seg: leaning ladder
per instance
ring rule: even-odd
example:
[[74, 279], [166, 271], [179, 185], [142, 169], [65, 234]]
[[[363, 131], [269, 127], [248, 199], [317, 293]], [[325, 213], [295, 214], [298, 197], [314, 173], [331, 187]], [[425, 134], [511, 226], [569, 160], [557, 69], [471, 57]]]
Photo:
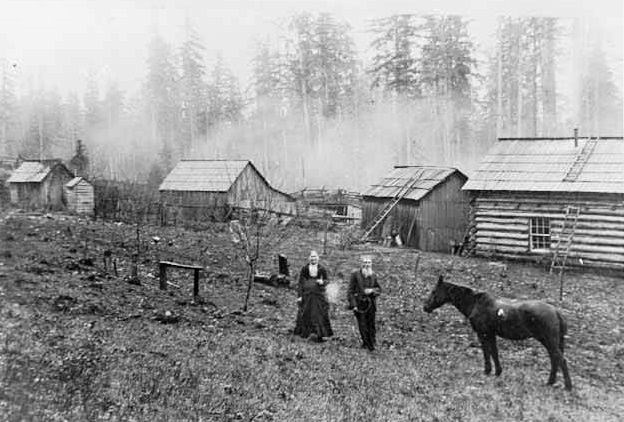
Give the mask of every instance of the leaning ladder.
[[563, 182], [572, 182], [576, 181], [589, 159], [593, 152], [599, 140], [599, 137], [592, 138], [590, 137], [586, 142], [579, 154], [577, 156], [574, 162], [564, 177]]
[[580, 207], [574, 206], [567, 206], [564, 218], [554, 251], [550, 269], [550, 273], [552, 274], [554, 270], [559, 269], [560, 277], [563, 273], [572, 244], [580, 212]]
[[365, 241], [379, 224], [381, 223], [390, 212], [400, 201], [403, 198], [409, 193], [412, 187], [419, 179], [412, 179], [407, 182], [376, 216], [369, 227], [361, 237], [360, 241]]

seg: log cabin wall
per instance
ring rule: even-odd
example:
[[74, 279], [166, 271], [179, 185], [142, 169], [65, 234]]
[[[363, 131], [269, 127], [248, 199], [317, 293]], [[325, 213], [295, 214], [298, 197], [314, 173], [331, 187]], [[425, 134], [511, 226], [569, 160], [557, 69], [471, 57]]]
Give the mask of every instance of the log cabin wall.
[[[519, 259], [550, 260], [560, 235], [568, 206], [579, 206], [580, 212], [567, 265], [578, 265], [624, 269], [624, 194], [600, 194], [578, 193], [571, 194], [532, 192], [528, 193], [480, 191], [474, 192], [473, 203], [474, 227], [472, 240], [475, 253], [480, 256]], [[532, 244], [531, 224], [535, 224], [539, 218], [541, 224], [548, 224], [550, 233], [549, 248], [539, 249]]]

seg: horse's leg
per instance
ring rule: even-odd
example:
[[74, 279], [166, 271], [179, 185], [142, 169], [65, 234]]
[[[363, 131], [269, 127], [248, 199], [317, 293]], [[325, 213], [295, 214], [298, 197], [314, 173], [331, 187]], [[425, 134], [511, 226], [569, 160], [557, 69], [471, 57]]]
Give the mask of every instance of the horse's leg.
[[572, 389], [572, 385], [568, 370], [567, 363], [564, 354], [565, 336], [566, 330], [566, 326], [565, 321], [559, 313], [558, 315], [560, 322], [559, 345], [560, 356], [559, 357], [559, 363], [563, 374], [565, 387], [568, 391]]
[[563, 375], [564, 379], [564, 383], [566, 390], [570, 390], [572, 389], [572, 385], [568, 370], [567, 363], [565, 358], [563, 354], [559, 354], [559, 362]]
[[502, 369], [499, 360], [497, 345], [496, 339], [496, 335], [492, 335], [490, 342], [491, 346], [491, 354], [494, 362], [495, 368], [495, 375], [499, 377], [502, 372]]
[[479, 340], [480, 340], [484, 358], [485, 369], [484, 370], [485, 374], [488, 375], [490, 374], [492, 369], [490, 359], [491, 354], [490, 345], [490, 341], [487, 335], [482, 333], [478, 333]]
[[551, 368], [547, 384], [550, 385], [554, 384], [556, 380], [557, 371], [560, 363], [560, 357], [562, 357], [560, 350], [560, 346], [557, 341], [553, 341], [548, 338], [536, 336], [536, 339], [546, 348], [549, 355], [550, 360], [551, 364]]
[[560, 339], [558, 346], [554, 351], [555, 358], [557, 363], [557, 366], [560, 367], [563, 375], [565, 388], [568, 390], [572, 390], [572, 385], [568, 370], [567, 363], [564, 354], [564, 338], [561, 334]]
[[551, 369], [549, 377], [547, 383], [549, 385], [555, 384], [557, 371], [559, 364], [559, 360], [557, 356], [558, 354], [558, 350], [555, 350], [550, 347], [547, 346], [547, 348], [549, 355], [551, 363]]

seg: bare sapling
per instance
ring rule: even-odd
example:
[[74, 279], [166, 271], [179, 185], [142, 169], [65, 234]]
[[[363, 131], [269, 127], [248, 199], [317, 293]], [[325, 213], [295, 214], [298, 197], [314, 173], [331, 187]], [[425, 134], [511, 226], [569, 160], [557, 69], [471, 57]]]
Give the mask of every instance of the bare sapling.
[[260, 255], [262, 235], [263, 234], [262, 219], [257, 209], [251, 209], [246, 216], [242, 216], [241, 220], [232, 220], [230, 223], [230, 230], [232, 237], [232, 241], [239, 246], [242, 253], [241, 256], [246, 266], [247, 274], [247, 281], [245, 297], [243, 305], [243, 311], [246, 312], [247, 310], [255, 275], [257, 262]]
[[232, 220], [230, 223], [230, 231], [233, 243], [240, 248], [240, 256], [246, 267], [246, 274], [247, 280], [243, 311], [247, 311], [256, 274], [258, 261], [269, 248], [269, 243], [279, 243], [281, 237], [271, 227], [277, 224], [277, 222], [270, 210], [270, 204], [267, 203], [264, 209], [252, 204], [251, 208], [243, 211], [239, 220]]
[[138, 273], [138, 264], [141, 258], [142, 251], [141, 244], [141, 238], [143, 227], [146, 222], [149, 208], [150, 200], [149, 194], [139, 194], [137, 188], [133, 186], [133, 191], [137, 192], [136, 199], [132, 200], [131, 205], [132, 212], [135, 225], [135, 250], [131, 258], [131, 272], [129, 280], [129, 283], [140, 285], [140, 281]]

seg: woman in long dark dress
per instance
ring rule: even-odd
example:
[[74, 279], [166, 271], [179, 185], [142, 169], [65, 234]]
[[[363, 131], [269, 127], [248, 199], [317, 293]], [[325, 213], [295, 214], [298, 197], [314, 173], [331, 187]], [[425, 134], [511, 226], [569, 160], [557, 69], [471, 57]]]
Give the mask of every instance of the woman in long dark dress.
[[327, 270], [319, 264], [319, 257], [317, 251], [311, 251], [309, 258], [309, 264], [304, 266], [301, 270], [299, 277], [298, 300], [299, 307], [294, 334], [298, 335], [304, 338], [312, 338], [320, 342], [325, 338], [333, 335], [329, 317], [329, 304], [326, 295], [326, 286], [329, 282]]

